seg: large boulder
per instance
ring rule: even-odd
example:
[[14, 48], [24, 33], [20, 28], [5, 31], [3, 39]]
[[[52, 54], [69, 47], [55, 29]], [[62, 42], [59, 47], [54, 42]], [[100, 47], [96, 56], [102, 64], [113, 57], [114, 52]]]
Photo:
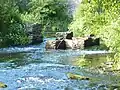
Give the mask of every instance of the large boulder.
[[66, 39], [65, 40], [66, 44], [66, 48], [69, 49], [84, 49], [84, 40], [81, 38], [74, 38], [76, 37], [72, 38], [72, 40]]
[[73, 33], [74, 32], [68, 31], [66, 32], [57, 32], [56, 35], [56, 39], [58, 40], [67, 39], [71, 39], [72, 41]]
[[73, 40], [65, 39], [66, 48], [69, 49], [73, 49]]
[[98, 45], [99, 47], [100, 43], [100, 38], [98, 38], [91, 34], [89, 37], [88, 35], [88, 37], [84, 42], [84, 47], [86, 47], [84, 48], [93, 46]]
[[72, 47], [72, 40], [68, 40], [66, 39], [64, 40], [48, 40], [46, 43], [46, 44], [45, 48], [48, 49], [63, 49], [63, 50], [67, 49], [71, 49]]
[[84, 49], [84, 42], [85, 38], [79, 37], [75, 37], [71, 40], [73, 40], [73, 49]]
[[72, 37], [72, 39], [63, 39], [57, 40], [59, 39], [51, 41], [47, 41], [46, 45], [46, 49], [64, 49], [62, 50], [69, 49], [85, 49], [85, 48], [97, 45], [100, 45], [100, 38], [98, 38], [94, 36], [91, 35], [87, 37]]
[[46, 44], [45, 48], [48, 49], [63, 49], [61, 50], [70, 49], [84, 49], [84, 42], [83, 44], [84, 41], [77, 40], [73, 41], [75, 40], [64, 39], [62, 40], [48, 40], [46, 43]]
[[73, 35], [73, 32], [67, 32], [66, 35], [66, 39], [72, 39]]
[[62, 50], [68, 49], [66, 47], [66, 43], [64, 39], [62, 40], [56, 40], [55, 47], [55, 49], [64, 49]]
[[79, 37], [75, 38], [75, 37], [71, 40], [73, 40], [73, 48], [76, 49], [82, 49], [87, 48], [93, 46], [97, 46], [95, 45], [99, 46], [100, 44], [100, 38], [98, 38], [94, 36], [91, 36], [87, 37]]
[[46, 43], [46, 44], [45, 48], [48, 49], [55, 49], [56, 45], [56, 41], [54, 40], [48, 40]]

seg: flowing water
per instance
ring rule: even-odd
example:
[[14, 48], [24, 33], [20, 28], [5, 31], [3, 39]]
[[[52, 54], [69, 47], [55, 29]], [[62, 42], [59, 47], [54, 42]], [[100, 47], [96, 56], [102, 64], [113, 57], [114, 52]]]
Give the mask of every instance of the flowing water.
[[[1, 48], [0, 51], [0, 81], [5, 83], [8, 87], [1, 90], [115, 90], [119, 90], [115, 88], [119, 88], [118, 84], [120, 79], [116, 75], [112, 74], [105, 74], [97, 72], [98, 70], [94, 68], [95, 69], [89, 69], [93, 67], [94, 67], [107, 59], [105, 59], [107, 51], [95, 51], [75, 50], [50, 50], [46, 51], [45, 48], [45, 40], [42, 44], [38, 45], [34, 45], [27, 47], [19, 47]], [[89, 77], [92, 79], [90, 80], [83, 80], [71, 79], [70, 80], [66, 73], [71, 73], [84, 76]], [[81, 62], [80, 64], [76, 63], [80, 57], [80, 56], [84, 56], [86, 54], [90, 56], [88, 57], [84, 57], [86, 58], [86, 62]]]

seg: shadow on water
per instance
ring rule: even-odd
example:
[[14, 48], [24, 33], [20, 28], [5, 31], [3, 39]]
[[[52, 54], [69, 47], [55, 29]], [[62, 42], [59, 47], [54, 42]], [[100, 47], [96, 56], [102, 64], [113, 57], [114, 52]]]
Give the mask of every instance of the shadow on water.
[[[119, 83], [119, 79], [120, 80], [119, 76], [112, 72], [109, 71], [112, 69], [106, 66], [109, 66], [108, 63], [111, 64], [112, 61], [110, 61], [105, 57], [112, 57], [112, 55], [106, 53], [109, 53], [105, 51], [95, 51], [75, 50], [52, 50], [46, 51], [44, 47], [45, 47], [45, 42], [40, 45], [35, 45], [27, 47], [20, 48], [20, 47], [0, 49], [0, 80], [8, 85], [9, 86], [3, 90], [111, 90], [118, 89], [120, 88]], [[71, 73], [83, 76], [89, 77], [90, 79], [91, 80], [87, 80], [69, 79], [68, 75], [66, 74]]]

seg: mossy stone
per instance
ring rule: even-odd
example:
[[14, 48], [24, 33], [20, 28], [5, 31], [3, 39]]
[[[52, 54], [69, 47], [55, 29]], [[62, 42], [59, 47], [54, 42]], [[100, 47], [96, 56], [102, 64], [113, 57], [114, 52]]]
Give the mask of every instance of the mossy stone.
[[82, 80], [89, 80], [91, 78], [83, 76], [75, 74], [69, 73], [67, 75], [69, 79]]
[[0, 82], [0, 88], [6, 88], [8, 86], [2, 82]]

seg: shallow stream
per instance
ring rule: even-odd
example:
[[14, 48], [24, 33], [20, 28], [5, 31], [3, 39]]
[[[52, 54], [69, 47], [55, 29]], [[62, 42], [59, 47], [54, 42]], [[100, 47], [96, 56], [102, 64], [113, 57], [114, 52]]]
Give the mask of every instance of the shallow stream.
[[[107, 60], [106, 57], [108, 57], [107, 51], [97, 51], [77, 50], [50, 50], [46, 51], [45, 48], [45, 40], [42, 44], [29, 46], [30, 47], [19, 47], [1, 48], [0, 51], [0, 81], [5, 83], [8, 87], [1, 90], [120, 90], [120, 77], [110, 72], [109, 73], [105, 73], [101, 71], [100, 70], [97, 66], [103, 65], [102, 64]], [[66, 74], [71, 73], [83, 76], [88, 77], [91, 79], [89, 80], [85, 80], [69, 79], [68, 75]], [[82, 57], [86, 60], [81, 59]]]

